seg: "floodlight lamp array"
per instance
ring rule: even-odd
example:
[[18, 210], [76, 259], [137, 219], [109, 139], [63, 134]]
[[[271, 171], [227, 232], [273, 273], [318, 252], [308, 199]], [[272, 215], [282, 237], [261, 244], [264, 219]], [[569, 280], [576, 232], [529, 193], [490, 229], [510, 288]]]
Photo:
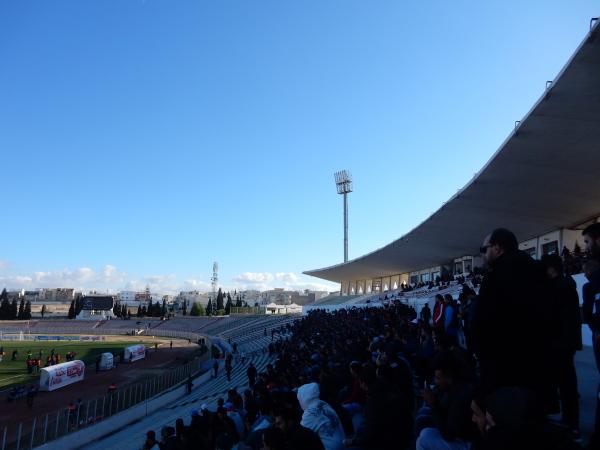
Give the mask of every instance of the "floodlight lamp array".
[[345, 170], [334, 172], [334, 176], [338, 195], [339, 194], [344, 194], [352, 192], [352, 178], [349, 172]]

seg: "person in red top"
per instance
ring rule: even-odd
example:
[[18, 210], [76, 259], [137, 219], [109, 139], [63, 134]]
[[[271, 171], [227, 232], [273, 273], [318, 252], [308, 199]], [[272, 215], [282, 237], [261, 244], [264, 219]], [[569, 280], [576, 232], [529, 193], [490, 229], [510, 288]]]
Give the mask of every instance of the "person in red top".
[[[350, 365], [350, 371], [352, 378], [352, 390], [350, 394], [343, 402], [344, 405], [349, 405], [356, 404], [362, 406], [366, 403], [366, 392], [362, 388], [360, 382], [360, 376], [362, 369], [361, 364], [357, 361], [352, 361]], [[352, 409], [350, 407], [346, 409]]]
[[443, 297], [440, 293], [435, 296], [435, 302], [433, 314], [433, 326], [437, 332], [444, 332], [444, 312], [445, 306]]

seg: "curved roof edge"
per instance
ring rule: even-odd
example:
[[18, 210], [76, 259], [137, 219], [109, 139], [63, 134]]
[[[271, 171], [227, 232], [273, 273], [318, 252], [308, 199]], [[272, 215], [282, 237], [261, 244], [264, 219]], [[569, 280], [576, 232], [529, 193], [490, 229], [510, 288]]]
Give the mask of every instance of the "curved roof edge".
[[595, 157], [600, 139], [600, 21], [597, 21], [550, 85], [486, 163], [469, 182], [437, 210], [405, 235], [382, 247], [345, 263], [303, 272], [305, 274], [336, 282], [355, 280], [406, 273], [434, 266], [456, 257], [476, 253], [484, 234], [499, 226], [512, 229], [521, 241], [561, 228], [566, 228], [599, 215], [600, 209], [598, 200], [593, 194], [600, 191], [600, 177], [595, 176], [600, 170], [600, 159]]

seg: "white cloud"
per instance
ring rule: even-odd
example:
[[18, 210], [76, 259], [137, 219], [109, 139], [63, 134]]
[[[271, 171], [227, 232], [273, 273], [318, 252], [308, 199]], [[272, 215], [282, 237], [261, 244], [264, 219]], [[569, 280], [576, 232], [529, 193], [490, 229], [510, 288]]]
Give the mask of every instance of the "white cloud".
[[111, 284], [124, 283], [127, 275], [123, 272], [119, 272], [115, 266], [111, 265], [105, 265], [102, 271], [102, 278], [103, 282], [107, 284]]
[[4, 260], [0, 260], [0, 270], [5, 270], [9, 268], [9, 264], [8, 262]]
[[241, 283], [262, 284], [273, 280], [274, 276], [272, 274], [268, 273], [245, 272], [233, 278], [233, 281]]
[[245, 272], [234, 277], [233, 280], [237, 285], [233, 288], [244, 290], [244, 289], [269, 290], [275, 288], [283, 288], [287, 290], [293, 290], [302, 291], [307, 289], [321, 291], [332, 291], [339, 290], [339, 285], [332, 283], [315, 283], [304, 277], [291, 272], [279, 272], [274, 274], [262, 272]]
[[98, 271], [88, 267], [82, 267], [71, 270], [67, 268], [61, 270], [49, 271], [37, 271], [30, 275], [19, 275], [0, 277], [0, 284], [10, 289], [27, 289], [42, 288], [65, 287], [72, 287], [79, 290], [100, 289], [104, 289], [109, 288], [116, 283], [121, 283], [125, 281], [126, 274], [119, 272], [115, 266], [107, 265]]
[[[211, 283], [200, 278], [188, 278], [180, 281], [175, 274], [156, 274], [147, 276], [133, 277], [124, 272], [119, 271], [115, 265], [107, 264], [98, 269], [87, 267], [82, 267], [71, 270], [67, 268], [61, 270], [37, 271], [30, 274], [20, 274], [0, 276], [0, 289], [4, 287], [8, 289], [26, 289], [68, 287], [84, 292], [91, 290], [106, 291], [115, 293], [121, 290], [143, 291], [148, 286], [153, 293], [166, 294], [176, 294], [182, 291], [196, 290], [209, 293], [212, 289]], [[330, 291], [338, 290], [339, 286], [334, 283], [322, 282], [315, 282], [310, 278], [290, 272], [244, 272], [232, 278], [230, 282], [224, 281], [218, 285], [226, 291], [241, 290], [249, 289], [262, 291], [277, 288], [300, 291], [307, 289], [311, 290]]]
[[186, 279], [184, 283], [182, 291], [183, 290], [190, 290], [207, 291], [211, 289], [211, 285], [210, 283], [195, 279]]
[[154, 275], [143, 278], [150, 284], [155, 284], [159, 285], [162, 284], [166, 284], [172, 282], [177, 277], [173, 274], [168, 274], [170, 275]]
[[281, 281], [288, 284], [292, 284], [297, 283], [298, 279], [297, 275], [293, 273], [276, 273], [274, 278], [278, 281]]

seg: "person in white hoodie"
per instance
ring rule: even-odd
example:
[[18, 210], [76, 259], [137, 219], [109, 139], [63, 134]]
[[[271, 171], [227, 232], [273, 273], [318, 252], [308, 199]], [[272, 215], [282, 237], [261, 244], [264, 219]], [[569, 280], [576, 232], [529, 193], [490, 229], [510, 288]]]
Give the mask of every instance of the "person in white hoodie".
[[341, 422], [337, 414], [329, 404], [319, 399], [320, 393], [319, 385], [316, 383], [311, 383], [301, 386], [298, 390], [297, 397], [300, 405], [303, 411], [301, 425], [312, 430], [318, 434], [326, 450], [339, 450], [344, 448], [343, 441], [345, 437]]

